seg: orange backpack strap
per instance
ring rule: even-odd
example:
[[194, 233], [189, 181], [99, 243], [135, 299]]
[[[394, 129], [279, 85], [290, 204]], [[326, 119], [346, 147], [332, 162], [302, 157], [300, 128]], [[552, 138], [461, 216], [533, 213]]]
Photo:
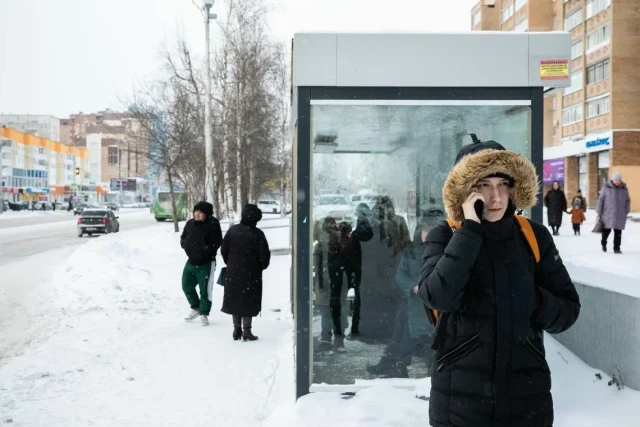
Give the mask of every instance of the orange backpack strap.
[[536, 263], [540, 262], [541, 257], [539, 247], [534, 233], [531, 225], [528, 219], [520, 215], [515, 215], [516, 218], [520, 226], [521, 230], [525, 237], [531, 249], [535, 259]]

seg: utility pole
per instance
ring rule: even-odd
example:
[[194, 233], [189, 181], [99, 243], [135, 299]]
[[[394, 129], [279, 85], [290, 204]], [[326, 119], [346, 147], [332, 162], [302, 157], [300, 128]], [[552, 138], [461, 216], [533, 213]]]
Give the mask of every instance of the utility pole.
[[214, 4], [214, 0], [204, 0], [204, 6], [206, 38], [206, 58], [207, 68], [206, 89], [204, 131], [206, 156], [205, 154], [206, 166], [205, 184], [206, 200], [216, 207], [216, 196], [214, 187], [215, 177], [214, 173], [213, 146], [210, 121], [211, 119], [211, 82], [210, 35], [210, 20], [218, 18], [216, 14], [211, 14], [210, 11]]

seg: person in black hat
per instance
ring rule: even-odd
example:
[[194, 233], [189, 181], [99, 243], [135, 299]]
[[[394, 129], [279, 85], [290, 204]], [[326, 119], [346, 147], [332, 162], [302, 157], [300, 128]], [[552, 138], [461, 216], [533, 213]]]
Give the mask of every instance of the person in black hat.
[[[443, 186], [443, 199], [448, 217], [459, 227], [451, 227], [445, 220], [430, 231], [426, 239], [418, 290], [418, 294], [426, 306], [438, 312], [433, 348], [436, 352], [431, 387], [429, 410], [430, 425], [437, 427], [550, 427], [554, 419], [550, 372], [545, 356], [542, 331], [557, 334], [570, 328], [578, 318], [580, 307], [579, 297], [547, 228], [540, 224], [515, 217], [516, 209], [527, 209], [535, 204], [539, 186], [534, 166], [523, 156], [491, 141], [463, 147]], [[539, 255], [525, 235], [523, 229], [534, 234]]]
[[[188, 257], [182, 276], [182, 288], [190, 305], [191, 310], [184, 320], [190, 321], [200, 315], [201, 323], [204, 327], [209, 324], [208, 319], [211, 308], [211, 298], [209, 294], [210, 282], [213, 278], [216, 266], [215, 261], [218, 249], [222, 242], [222, 235], [219, 222], [213, 215], [213, 206], [204, 200], [196, 204], [193, 210], [193, 218], [186, 223], [180, 240], [181, 246]], [[198, 286], [200, 290], [200, 297], [196, 290]]]

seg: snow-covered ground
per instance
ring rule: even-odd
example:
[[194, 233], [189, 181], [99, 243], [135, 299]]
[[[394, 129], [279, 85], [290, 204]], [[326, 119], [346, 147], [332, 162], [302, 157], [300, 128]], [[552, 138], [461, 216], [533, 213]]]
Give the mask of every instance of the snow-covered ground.
[[[604, 253], [601, 248], [601, 234], [592, 233], [597, 216], [595, 210], [588, 210], [585, 215], [587, 220], [581, 227], [581, 236], [574, 236], [569, 215], [565, 215], [560, 230], [560, 236], [555, 236], [554, 240], [572, 278], [576, 281], [583, 284], [610, 290], [640, 298], [640, 269], [638, 265], [640, 261], [640, 223], [628, 220], [625, 229], [622, 234], [622, 254], [613, 254], [613, 231], [608, 240], [608, 252]], [[546, 211], [544, 216], [546, 225]]]
[[[219, 311], [224, 290], [216, 285], [210, 327], [202, 327], [198, 322], [186, 323], [182, 319], [188, 309], [179, 283], [185, 257], [178, 244], [179, 234], [173, 233], [171, 224], [91, 239], [64, 259], [54, 270], [42, 290], [28, 294], [27, 303], [11, 315], [17, 317], [40, 316], [47, 320], [37, 328], [24, 331], [30, 336], [21, 347], [0, 355], [0, 423], [10, 420], [14, 426], [157, 426], [200, 425], [289, 427], [308, 426], [427, 426], [429, 402], [416, 397], [428, 396], [429, 379], [421, 380], [410, 389], [393, 388], [394, 381], [379, 381], [350, 399], [335, 392], [314, 393], [294, 403], [293, 332], [289, 290], [290, 256], [274, 256], [270, 267], [265, 273], [262, 317], [255, 319], [254, 331], [261, 339], [254, 343], [233, 342], [231, 318]], [[557, 427], [629, 427], [637, 425], [636, 408], [640, 407], [640, 393], [607, 385], [610, 377], [584, 364], [558, 342], [546, 336], [547, 355], [552, 372]], [[555, 238], [565, 261], [577, 263], [594, 242], [589, 232], [574, 238], [564, 226], [563, 236]], [[261, 222], [273, 250], [287, 248], [289, 240], [288, 218]], [[623, 243], [624, 256], [593, 251], [594, 258], [637, 259], [630, 238]], [[31, 274], [29, 260], [15, 267]], [[0, 348], [4, 348], [6, 337], [0, 333]]]

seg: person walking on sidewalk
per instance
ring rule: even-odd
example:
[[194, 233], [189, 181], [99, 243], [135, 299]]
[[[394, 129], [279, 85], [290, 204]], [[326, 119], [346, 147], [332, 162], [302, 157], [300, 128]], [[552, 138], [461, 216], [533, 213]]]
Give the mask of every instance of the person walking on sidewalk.
[[436, 427], [551, 427], [554, 420], [550, 370], [544, 354], [543, 331], [554, 334], [568, 330], [578, 318], [580, 307], [579, 297], [549, 232], [543, 225], [515, 215], [517, 209], [527, 209], [535, 204], [539, 186], [534, 166], [527, 158], [492, 141], [463, 146], [443, 186], [443, 200], [452, 225], [444, 221], [430, 231], [426, 239], [418, 294], [437, 320], [433, 347], [436, 351], [429, 406], [429, 425]]
[[[188, 257], [182, 276], [182, 289], [190, 305], [191, 310], [184, 320], [190, 321], [200, 315], [201, 323], [204, 327], [209, 324], [208, 319], [211, 308], [211, 296], [208, 291], [215, 272], [216, 264], [215, 259], [222, 240], [222, 235], [219, 222], [213, 215], [213, 206], [204, 200], [196, 204], [193, 211], [193, 218], [186, 223], [180, 240], [181, 246]], [[199, 286], [200, 296], [196, 290]]]
[[614, 253], [621, 254], [621, 236], [622, 232], [625, 228], [627, 217], [630, 211], [630, 198], [627, 186], [622, 180], [622, 174], [617, 172], [612, 175], [612, 180], [606, 183], [602, 189], [597, 203], [596, 210], [602, 222], [603, 226], [601, 243], [603, 252], [607, 252], [607, 241], [612, 229], [614, 232]]
[[586, 219], [580, 200], [574, 199], [572, 210], [569, 212], [571, 215], [571, 220], [573, 228], [574, 235], [579, 236], [581, 231], [581, 225]]
[[232, 315], [234, 328], [232, 336], [234, 340], [254, 341], [259, 338], [252, 333], [252, 318], [258, 315], [261, 311], [262, 294], [263, 290], [262, 273], [269, 266], [270, 260], [270, 252], [268, 243], [263, 231], [256, 227], [262, 216], [262, 212], [255, 204], [247, 204], [242, 211], [240, 224], [234, 225], [228, 230], [223, 239], [221, 253], [226, 265], [226, 271], [224, 279], [224, 295], [222, 312]]
[[560, 188], [558, 181], [554, 181], [552, 185], [552, 189], [548, 191], [544, 198], [544, 204], [547, 209], [548, 224], [552, 229], [554, 237], [559, 235], [559, 229], [562, 224], [563, 215], [567, 210], [567, 200], [565, 194]]

